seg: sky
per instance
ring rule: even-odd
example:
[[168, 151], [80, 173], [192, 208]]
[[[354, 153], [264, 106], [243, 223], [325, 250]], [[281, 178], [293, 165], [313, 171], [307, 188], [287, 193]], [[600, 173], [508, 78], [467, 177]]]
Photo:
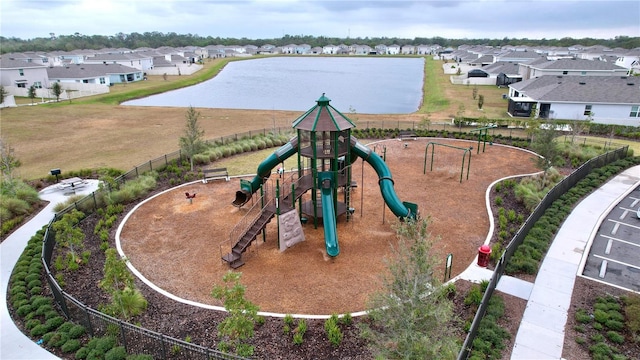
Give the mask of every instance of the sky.
[[533, 0], [420, 1], [343, 0], [118, 0], [0, 0], [0, 36], [26, 39], [56, 35], [109, 35], [152, 32], [187, 34], [227, 38], [268, 39], [292, 35], [324, 36], [341, 38], [394, 37], [410, 39], [440, 37], [451, 39], [490, 39], [519, 38], [538, 39], [583, 38], [612, 39], [617, 36], [640, 37], [640, 0], [605, 1]]

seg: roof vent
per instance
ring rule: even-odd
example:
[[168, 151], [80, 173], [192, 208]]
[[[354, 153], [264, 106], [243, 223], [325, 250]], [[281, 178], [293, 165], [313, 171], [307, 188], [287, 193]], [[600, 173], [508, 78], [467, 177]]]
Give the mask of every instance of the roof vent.
[[562, 78], [562, 75], [558, 75], [557, 78]]
[[579, 82], [580, 85], [584, 85], [587, 83], [585, 82]]
[[632, 82], [628, 82], [627, 85], [628, 85], [632, 86], [636, 84]]

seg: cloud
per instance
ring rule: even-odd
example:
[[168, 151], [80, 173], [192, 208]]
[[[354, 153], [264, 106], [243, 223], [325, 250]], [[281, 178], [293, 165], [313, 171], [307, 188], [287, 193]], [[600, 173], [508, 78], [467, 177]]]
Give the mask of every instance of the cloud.
[[527, 38], [531, 39], [573, 37], [611, 38], [619, 35], [640, 37], [640, 1], [568, 1], [518, 0], [450, 1], [314, 0], [237, 0], [233, 1], [203, 0], [67, 0], [32, 1], [3, 0], [0, 22], [2, 36], [23, 38], [46, 37], [51, 31], [59, 35], [78, 33], [89, 35], [107, 35], [152, 32], [187, 34], [227, 38], [267, 39], [281, 37], [287, 34], [336, 37], [395, 37], [412, 39], [417, 37], [472, 38]]

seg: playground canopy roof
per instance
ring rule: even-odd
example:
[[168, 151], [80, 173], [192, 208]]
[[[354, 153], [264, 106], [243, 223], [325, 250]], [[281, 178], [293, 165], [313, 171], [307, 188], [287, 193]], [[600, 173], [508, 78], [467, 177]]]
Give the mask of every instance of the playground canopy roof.
[[349, 129], [356, 126], [344, 115], [334, 108], [329, 103], [331, 100], [324, 95], [324, 94], [316, 101], [317, 105], [313, 107], [293, 122], [293, 128], [298, 130], [319, 131], [340, 131]]

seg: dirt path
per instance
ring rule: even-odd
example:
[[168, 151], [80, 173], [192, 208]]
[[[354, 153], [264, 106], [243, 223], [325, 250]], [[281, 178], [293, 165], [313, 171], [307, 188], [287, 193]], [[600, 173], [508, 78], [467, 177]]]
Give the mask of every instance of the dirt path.
[[[384, 204], [378, 185], [378, 178], [373, 168], [359, 160], [353, 167], [353, 179], [359, 183], [351, 202], [356, 211], [351, 222], [340, 217], [337, 228], [340, 255], [331, 259], [325, 255], [322, 223], [315, 229], [312, 221], [304, 226], [305, 241], [281, 253], [277, 248], [275, 219], [267, 227], [266, 243], [259, 236], [251, 247], [251, 253], [244, 255], [245, 265], [238, 269], [242, 274], [242, 282], [247, 288], [246, 296], [264, 311], [297, 314], [325, 314], [361, 311], [365, 309], [367, 296], [379, 286], [379, 275], [385, 270], [384, 258], [395, 239], [393, 225], [398, 220]], [[221, 305], [209, 295], [212, 288], [230, 268], [221, 259], [220, 245], [226, 241], [232, 228], [240, 221], [247, 210], [235, 208], [231, 203], [239, 186], [239, 179], [228, 182], [220, 180], [208, 184], [194, 183], [162, 194], [144, 203], [132, 214], [124, 225], [121, 236], [122, 248], [134, 267], [157, 286], [182, 298], [207, 304]], [[485, 153], [472, 153], [469, 179], [459, 182], [463, 151], [442, 147], [436, 148], [434, 170], [429, 172], [430, 160], [423, 175], [426, 144], [434, 138], [403, 142], [391, 140], [376, 144], [376, 152], [382, 155], [386, 148], [386, 161], [395, 182], [394, 188], [400, 200], [418, 204], [421, 216], [431, 217], [430, 231], [436, 240], [434, 248], [443, 260], [449, 252], [454, 255], [452, 277], [464, 270], [473, 260], [489, 229], [489, 222], [484, 201], [486, 188], [496, 179], [511, 175], [536, 172], [531, 154], [517, 149], [487, 145]], [[472, 141], [436, 140], [446, 144], [463, 147], [476, 146]], [[185, 198], [184, 192], [198, 193], [191, 205]]]

